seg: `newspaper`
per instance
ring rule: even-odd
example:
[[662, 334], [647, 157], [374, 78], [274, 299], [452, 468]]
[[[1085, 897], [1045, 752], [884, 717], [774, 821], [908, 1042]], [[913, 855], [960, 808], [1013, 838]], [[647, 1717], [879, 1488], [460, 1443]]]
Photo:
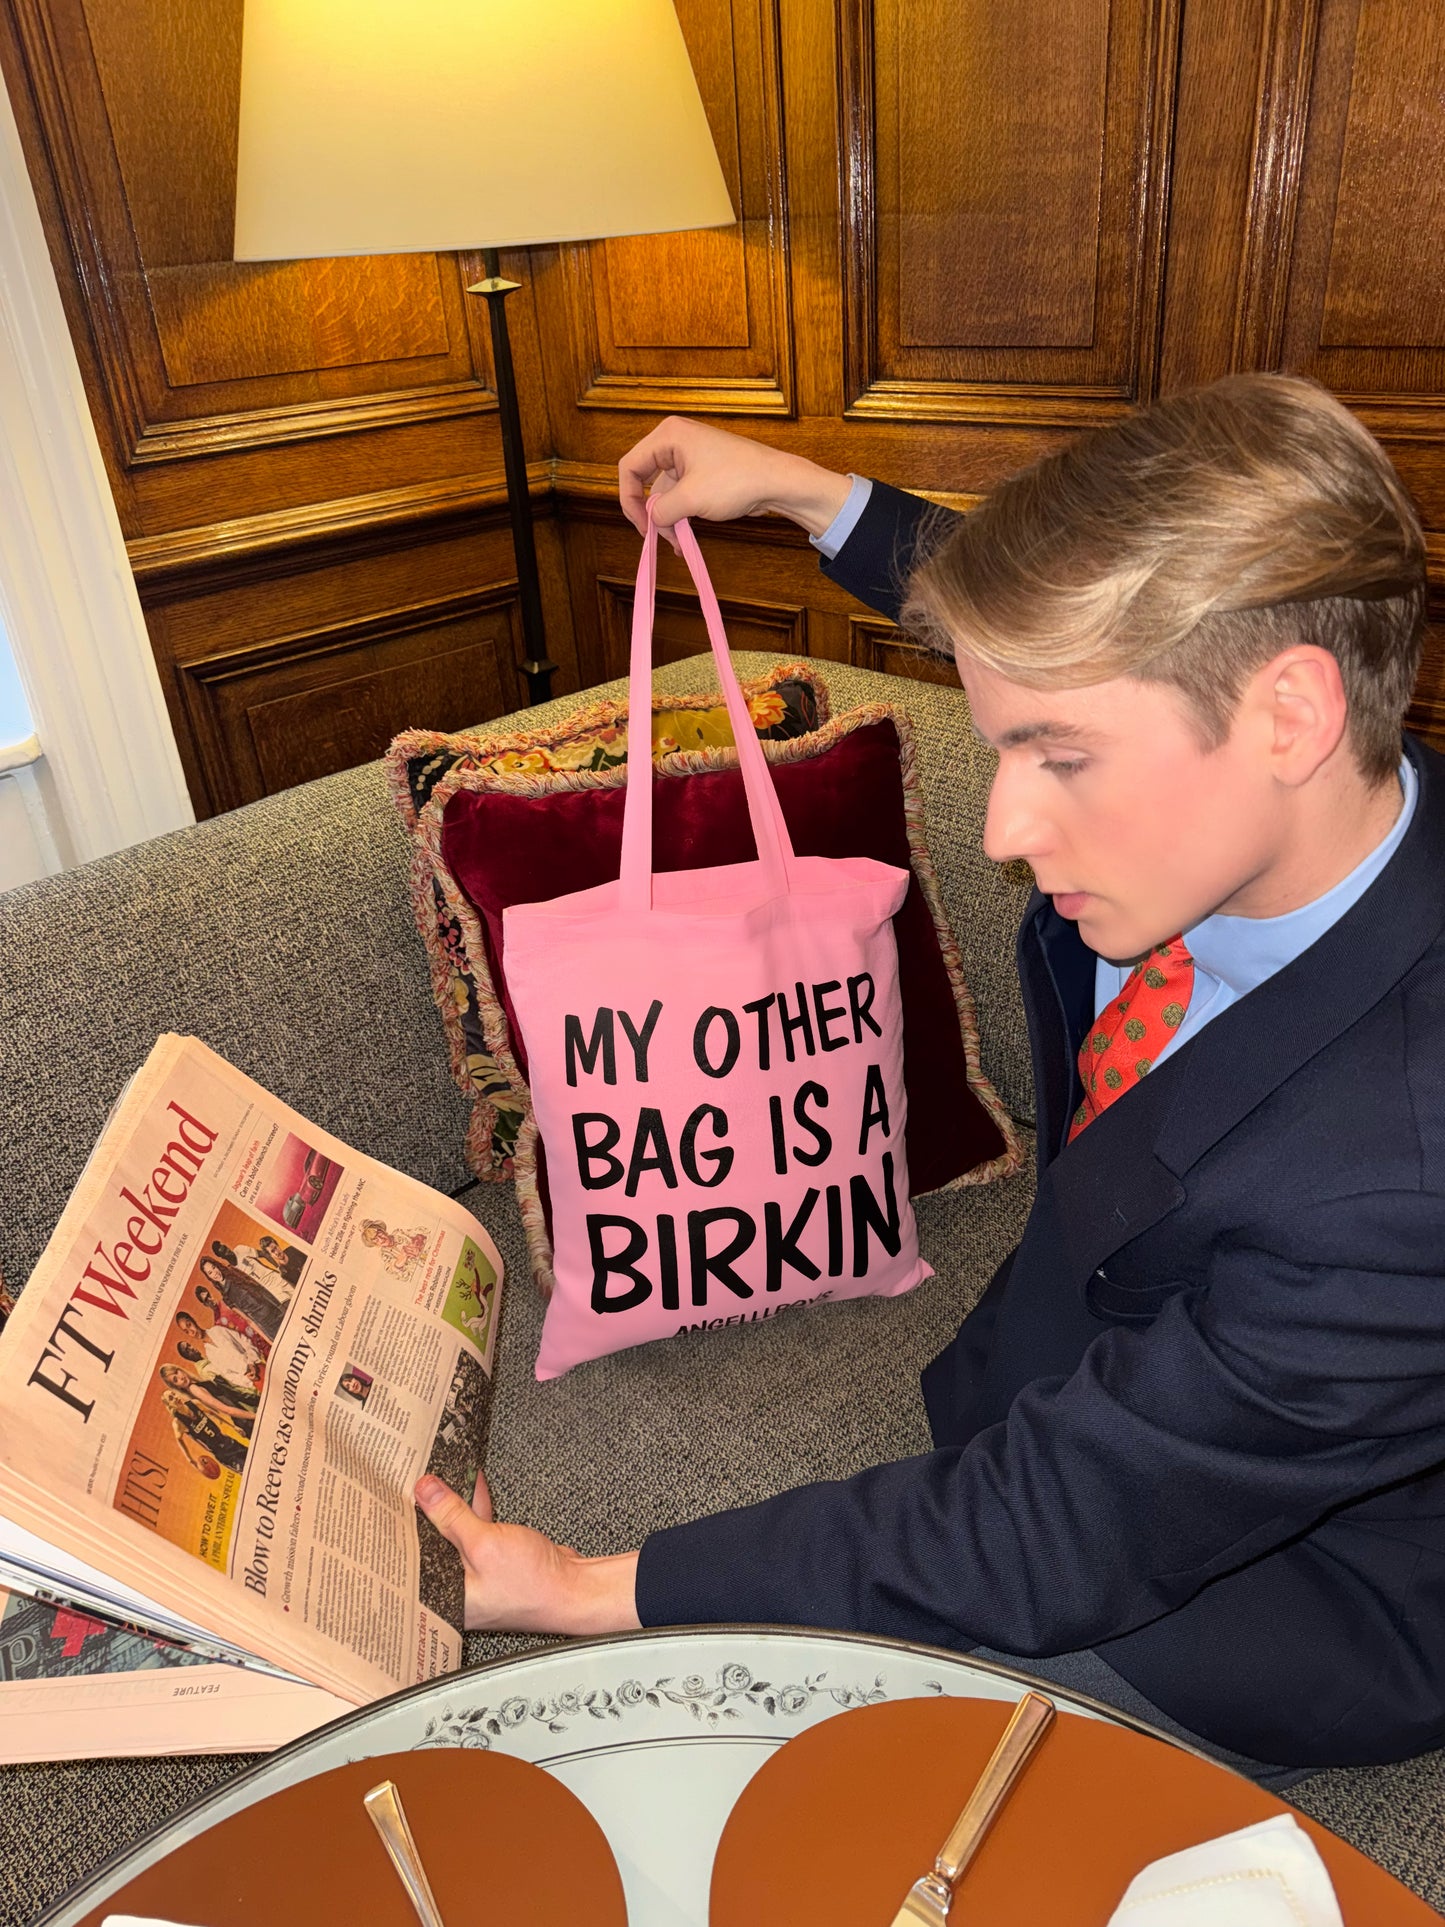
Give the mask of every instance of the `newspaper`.
[[321, 1690], [234, 1665], [219, 1665], [184, 1647], [58, 1604], [0, 1590], [0, 1765], [114, 1756], [269, 1751], [349, 1711], [349, 1704]]
[[413, 1481], [428, 1468], [467, 1495], [481, 1463], [503, 1261], [484, 1229], [459, 1204], [331, 1139], [195, 1040], [165, 1035], [122, 1097], [42, 1259], [0, 1337], [0, 1582], [57, 1593], [223, 1656], [247, 1657], [357, 1704], [458, 1666], [464, 1614], [461, 1560], [412, 1503]]

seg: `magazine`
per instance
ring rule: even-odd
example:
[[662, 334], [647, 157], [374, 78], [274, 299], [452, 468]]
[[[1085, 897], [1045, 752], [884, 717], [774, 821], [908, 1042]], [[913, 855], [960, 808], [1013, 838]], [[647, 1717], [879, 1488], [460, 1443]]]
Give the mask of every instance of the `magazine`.
[[219, 1675], [215, 1699], [253, 1700], [260, 1689], [239, 1671], [270, 1673], [270, 1688], [319, 1688], [313, 1722], [460, 1665], [464, 1594], [461, 1558], [413, 1505], [412, 1484], [427, 1469], [469, 1495], [485, 1446], [502, 1258], [482, 1226], [458, 1203], [330, 1138], [194, 1039], [164, 1035], [121, 1097], [46, 1250], [0, 1337], [0, 1586], [145, 1631]]
[[188, 1648], [64, 1605], [0, 1589], [0, 1765], [98, 1757], [269, 1751], [351, 1710], [348, 1703], [317, 1688], [233, 1664], [218, 1664]]

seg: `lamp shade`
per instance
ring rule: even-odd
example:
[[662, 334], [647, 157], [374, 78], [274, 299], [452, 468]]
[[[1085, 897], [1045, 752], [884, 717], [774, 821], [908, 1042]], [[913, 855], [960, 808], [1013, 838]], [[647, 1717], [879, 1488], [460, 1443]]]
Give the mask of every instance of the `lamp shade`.
[[255, 260], [508, 246], [730, 224], [735, 219], [672, 0], [245, 0], [234, 257]]

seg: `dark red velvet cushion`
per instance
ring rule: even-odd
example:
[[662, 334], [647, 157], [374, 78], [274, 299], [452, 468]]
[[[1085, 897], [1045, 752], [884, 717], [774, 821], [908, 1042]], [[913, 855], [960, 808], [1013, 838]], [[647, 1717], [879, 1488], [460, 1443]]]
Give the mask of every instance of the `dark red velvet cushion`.
[[[478, 914], [518, 1063], [525, 1075], [525, 1056], [506, 979], [501, 913], [509, 905], [553, 898], [616, 878], [619, 869], [625, 786], [527, 796], [488, 790], [458, 790], [445, 805], [440, 849], [453, 877]], [[908, 1110], [906, 1141], [911, 1191], [917, 1194], [939, 1187], [1006, 1150], [1001, 1132], [969, 1085], [960, 1018], [929, 908], [915, 874], [895, 922], [899, 954]], [[853, 728], [808, 760], [777, 764], [771, 774], [798, 855], [868, 856], [908, 869], [910, 860], [898, 734], [889, 719]], [[755, 854], [740, 774], [733, 769], [655, 778], [654, 867], [663, 871], [745, 862]]]

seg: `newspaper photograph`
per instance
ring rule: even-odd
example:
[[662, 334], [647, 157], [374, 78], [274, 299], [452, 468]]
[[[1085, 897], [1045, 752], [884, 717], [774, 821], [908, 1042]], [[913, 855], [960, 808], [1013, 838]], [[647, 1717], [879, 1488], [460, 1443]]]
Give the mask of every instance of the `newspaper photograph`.
[[329, 1138], [193, 1039], [163, 1038], [120, 1102], [37, 1270], [0, 1338], [0, 1514], [103, 1570], [181, 1619], [212, 1626], [301, 1676], [361, 1699], [456, 1668], [461, 1658], [463, 1577], [460, 1559], [411, 1502], [412, 1485], [429, 1468], [467, 1495], [483, 1457], [502, 1260], [485, 1230], [457, 1203]]

